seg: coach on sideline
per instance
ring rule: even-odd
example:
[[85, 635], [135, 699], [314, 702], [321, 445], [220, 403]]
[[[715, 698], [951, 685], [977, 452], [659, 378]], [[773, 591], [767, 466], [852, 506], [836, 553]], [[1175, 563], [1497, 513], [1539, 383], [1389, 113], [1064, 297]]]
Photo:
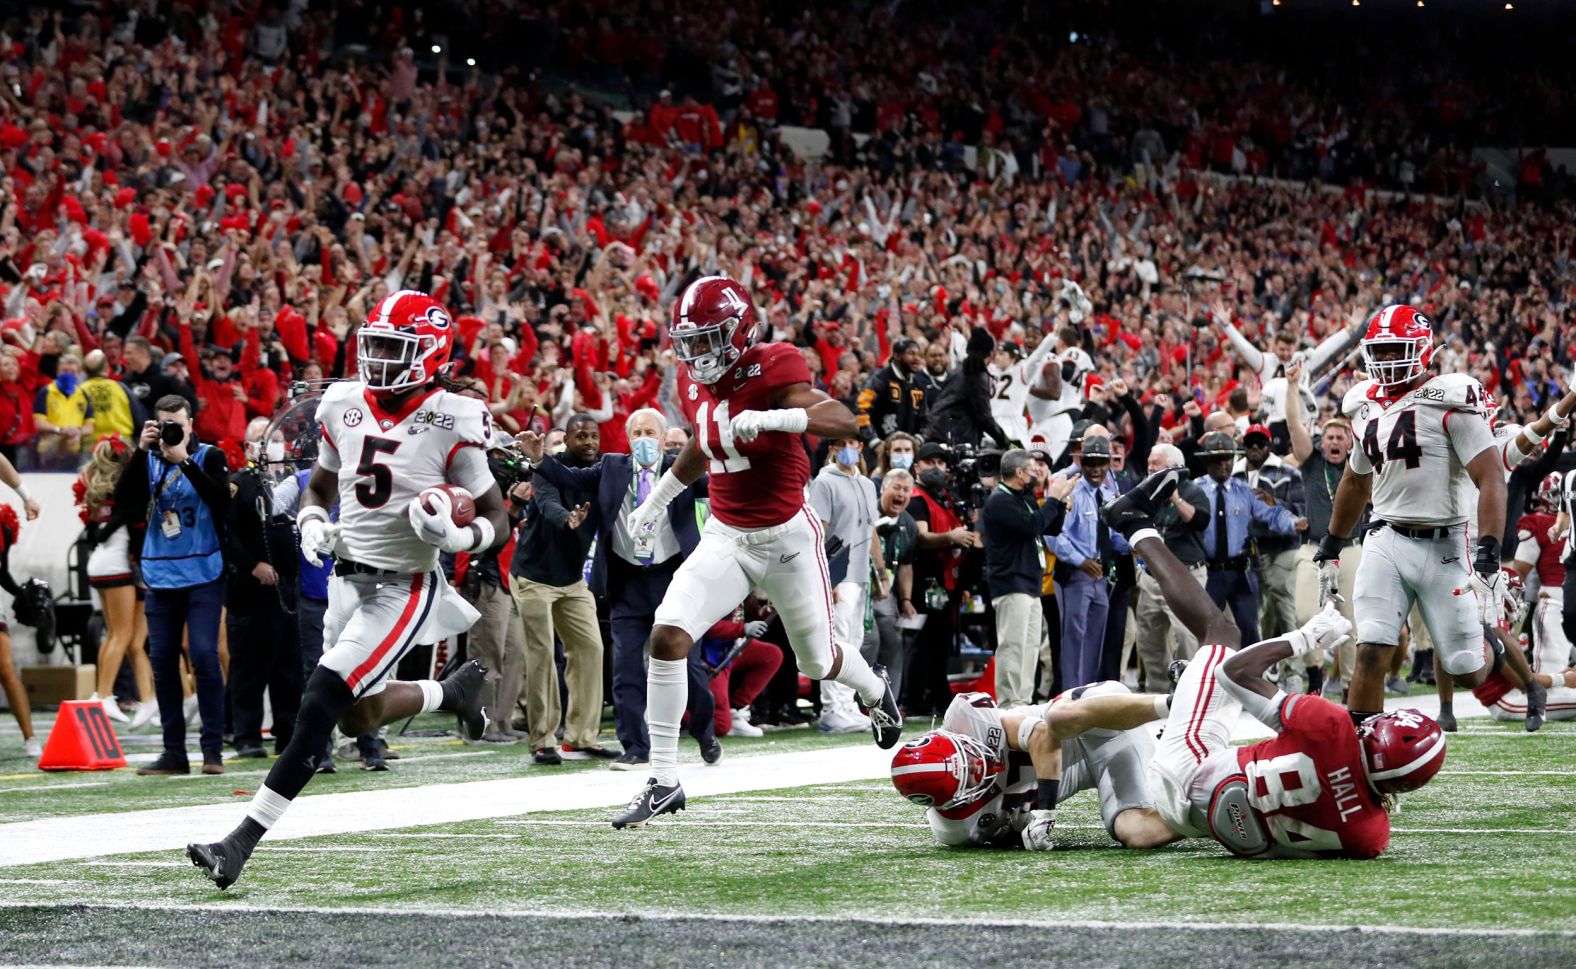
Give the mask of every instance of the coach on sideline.
[[[662, 445], [668, 428], [663, 412], [646, 407], [630, 414], [625, 425], [632, 454], [605, 454], [590, 468], [569, 467], [554, 456], [542, 457], [542, 438], [529, 433], [520, 435], [528, 457], [539, 462], [536, 474], [559, 488], [594, 493], [601, 540], [596, 543], [589, 580], [591, 591], [608, 602], [613, 645], [612, 684], [616, 732], [624, 752], [610, 767], [619, 770], [639, 769], [649, 763], [649, 739], [645, 717], [646, 697], [645, 647], [658, 607], [679, 565], [697, 546], [701, 535], [696, 521], [695, 498], [706, 494], [704, 477], [680, 492], [649, 542], [636, 543], [628, 528], [627, 514], [642, 502], [674, 459], [663, 454]], [[713, 700], [700, 650], [692, 650], [689, 666], [689, 724], [709, 763], [721, 749], [715, 737]]]
[[[1060, 534], [1067, 510], [1066, 502], [1078, 479], [1057, 476], [1045, 483], [1045, 466], [1032, 460], [1026, 450], [1012, 449], [1001, 457], [1000, 482], [983, 507], [982, 533], [986, 562], [985, 572], [996, 620], [995, 690], [998, 704], [1003, 710], [1031, 703], [1043, 629], [1040, 593], [1046, 562], [1045, 534]], [[1044, 482], [1046, 493], [1044, 504], [1036, 504], [1033, 487]]]
[[222, 536], [230, 501], [227, 464], [222, 450], [198, 441], [192, 429], [191, 405], [184, 397], [172, 394], [159, 399], [154, 407], [157, 420], [144, 423], [136, 452], [117, 483], [115, 505], [139, 513], [146, 508], [147, 530], [141, 554], [142, 575], [148, 590], [146, 609], [149, 651], [163, 731], [164, 753], [138, 774], [189, 774], [181, 672], [182, 634], [186, 631], [202, 726], [203, 773], [222, 774], [225, 686], [218, 653], [219, 627], [226, 586]]

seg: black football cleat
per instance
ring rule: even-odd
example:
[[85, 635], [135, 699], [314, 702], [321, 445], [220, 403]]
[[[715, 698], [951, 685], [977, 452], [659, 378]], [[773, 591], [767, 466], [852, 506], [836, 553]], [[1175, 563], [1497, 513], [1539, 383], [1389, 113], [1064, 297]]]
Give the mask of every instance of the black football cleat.
[[481, 739], [489, 722], [483, 700], [488, 668], [479, 662], [472, 659], [442, 682], [443, 700], [439, 709], [457, 715], [460, 719], [463, 735], [473, 741]]
[[1187, 668], [1189, 661], [1182, 659], [1177, 659], [1168, 664], [1167, 673], [1169, 682], [1172, 690], [1174, 691], [1181, 677]]
[[1526, 714], [1524, 723], [1526, 732], [1535, 732], [1542, 726], [1545, 720], [1546, 711], [1547, 689], [1535, 681], [1529, 681], [1526, 687]]
[[1458, 728], [1457, 722], [1452, 707], [1441, 707], [1440, 714], [1436, 717], [1436, 721], [1443, 732], [1452, 733], [1457, 732]]
[[226, 889], [238, 879], [251, 851], [233, 840], [233, 836], [211, 844], [189, 844], [186, 849], [189, 859], [221, 890]]
[[870, 669], [881, 679], [883, 686], [883, 694], [878, 703], [865, 711], [869, 717], [874, 737], [879, 749], [890, 749], [895, 746], [900, 738], [902, 730], [902, 715], [886, 669], [883, 665], [873, 664]]
[[1127, 537], [1139, 529], [1153, 526], [1155, 516], [1170, 499], [1181, 482], [1188, 479], [1189, 473], [1184, 467], [1172, 467], [1149, 475], [1126, 493], [1106, 505], [1100, 514], [1104, 523]]
[[616, 829], [644, 827], [648, 821], [657, 816], [684, 810], [686, 802], [681, 785], [677, 784], [670, 786], [660, 785], [655, 777], [648, 779], [647, 785], [630, 801], [628, 807], [612, 820], [612, 826]]

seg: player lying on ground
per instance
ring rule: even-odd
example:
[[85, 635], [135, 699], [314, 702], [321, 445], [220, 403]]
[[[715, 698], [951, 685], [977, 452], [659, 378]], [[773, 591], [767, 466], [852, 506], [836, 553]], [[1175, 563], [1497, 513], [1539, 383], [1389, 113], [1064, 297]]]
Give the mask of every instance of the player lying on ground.
[[[438, 567], [438, 552], [479, 552], [492, 547], [508, 528], [502, 496], [490, 472], [484, 450], [491, 435], [491, 419], [485, 403], [444, 391], [435, 384], [453, 346], [453, 326], [445, 310], [427, 294], [402, 289], [381, 300], [357, 335], [359, 380], [336, 383], [325, 392], [316, 412], [324, 438], [297, 517], [303, 555], [315, 565], [325, 553], [337, 551], [324, 629], [325, 652], [307, 682], [294, 734], [254, 798], [241, 825], [219, 843], [188, 845], [188, 857], [222, 889], [234, 883], [257, 843], [309, 781], [337, 723], [345, 734], [356, 737], [385, 724], [437, 709], [459, 715], [471, 740], [480, 738], [487, 723], [481, 692], [488, 670], [474, 660], [443, 681], [398, 682], [387, 678], [414, 644], [435, 642], [467, 630], [479, 615], [447, 583]], [[432, 510], [423, 506], [422, 491], [451, 482], [475, 495], [476, 521], [463, 528], [453, 523], [447, 494], [431, 498]], [[339, 523], [330, 524], [329, 509], [339, 503]]]
[[[987, 693], [963, 693], [953, 699], [940, 727], [904, 744], [893, 759], [891, 773], [895, 788], [911, 801], [927, 807], [926, 817], [936, 841], [953, 847], [1014, 846], [1048, 849], [1057, 805], [1075, 793], [1092, 788], [1099, 790], [1102, 818], [1109, 834], [1127, 847], [1150, 847], [1175, 839], [1173, 833], [1143, 818], [1154, 813], [1145, 778], [1154, 742], [1146, 729], [1094, 728], [1056, 744], [1043, 717], [1045, 711], [1087, 697], [1134, 697], [1123, 684], [1109, 680], [1076, 688], [1043, 705], [1002, 711]], [[1144, 710], [1134, 715], [1135, 725], [1165, 716], [1167, 697], [1143, 697]]]
[[[1180, 678], [1150, 769], [1150, 787], [1159, 821], [1177, 836], [1213, 837], [1239, 856], [1373, 858], [1389, 844], [1389, 797], [1421, 786], [1438, 771], [1445, 757], [1445, 737], [1434, 722], [1413, 709], [1376, 715], [1355, 726], [1344, 708], [1314, 695], [1289, 696], [1263, 678], [1278, 663], [1339, 645], [1351, 631], [1350, 623], [1330, 605], [1296, 632], [1237, 651], [1236, 625], [1199, 592], [1190, 572], [1167, 548], [1152, 524], [1155, 510], [1164, 505], [1186, 472], [1173, 468], [1151, 476], [1102, 512], [1106, 523], [1126, 535], [1177, 616], [1203, 645]], [[1154, 701], [1145, 697], [1096, 697], [1046, 711], [1053, 738], [1078, 735], [1084, 729], [1128, 723]], [[1231, 747], [1231, 731], [1244, 709], [1276, 732], [1275, 738], [1245, 747]]]
[[868, 709], [875, 740], [883, 748], [895, 747], [901, 731], [901, 713], [883, 669], [870, 667], [860, 654], [859, 643], [834, 643], [832, 598], [821, 519], [805, 500], [810, 468], [801, 437], [806, 432], [824, 439], [853, 438], [859, 429], [848, 407], [811, 386], [811, 376], [797, 347], [784, 343], [757, 344], [758, 316], [747, 289], [731, 279], [709, 275], [691, 284], [674, 304], [670, 332], [680, 364], [679, 400], [694, 433], [647, 499], [628, 514], [631, 535], [647, 534], [682, 489], [709, 471], [710, 517], [698, 545], [677, 570], [656, 613], [649, 644], [647, 710], [652, 776], [612, 823], [615, 828], [640, 827], [656, 815], [682, 810], [686, 803], [677, 773], [677, 737], [688, 694], [686, 657], [696, 640], [756, 588], [777, 608], [801, 673], [813, 679], [830, 679], [853, 688]]

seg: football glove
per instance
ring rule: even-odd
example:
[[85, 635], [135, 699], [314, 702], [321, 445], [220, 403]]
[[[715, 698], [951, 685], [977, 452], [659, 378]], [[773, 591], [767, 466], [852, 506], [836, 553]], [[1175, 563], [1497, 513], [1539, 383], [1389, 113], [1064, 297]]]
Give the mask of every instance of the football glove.
[[764, 635], [769, 627], [769, 622], [766, 620], [754, 620], [744, 624], [744, 632], [746, 637], [752, 639], [759, 639]]
[[1339, 591], [1339, 555], [1349, 540], [1331, 534], [1327, 534], [1319, 543], [1313, 558], [1318, 571], [1319, 587], [1319, 603], [1324, 604], [1333, 601], [1342, 601]]
[[729, 428], [737, 442], [748, 443], [766, 431], [778, 431], [792, 433], [803, 433], [808, 425], [808, 412], [801, 407], [760, 411], [744, 410], [730, 419]]
[[1294, 658], [1301, 659], [1311, 653], [1337, 648], [1349, 639], [1353, 629], [1352, 623], [1339, 612], [1333, 602], [1326, 602], [1322, 609], [1299, 629], [1286, 635], [1285, 639], [1291, 645]]
[[431, 511], [426, 510], [421, 494], [412, 499], [408, 507], [408, 516], [413, 529], [421, 540], [449, 554], [489, 547], [492, 537], [492, 528], [487, 519], [478, 517], [473, 525], [459, 526], [452, 521], [452, 501], [447, 493], [440, 491], [424, 492], [435, 509]]
[[339, 536], [340, 526], [328, 520], [327, 511], [319, 506], [308, 506], [300, 510], [297, 518], [302, 556], [311, 566], [318, 567], [322, 566], [322, 556], [331, 554]]
[[1046, 851], [1053, 850], [1055, 846], [1053, 835], [1055, 820], [1055, 810], [1036, 810], [1029, 811], [1029, 821], [1020, 833], [1024, 848], [1031, 851]]
[[632, 536], [638, 536], [656, 527], [666, 513], [668, 506], [686, 487], [670, 469], [661, 476], [655, 487], [643, 502], [631, 511], [626, 518], [626, 523]]
[[1474, 571], [1471, 576], [1470, 587], [1477, 597], [1480, 624], [1496, 628], [1500, 623], [1506, 598], [1504, 575], [1497, 567], [1493, 572], [1487, 573]]

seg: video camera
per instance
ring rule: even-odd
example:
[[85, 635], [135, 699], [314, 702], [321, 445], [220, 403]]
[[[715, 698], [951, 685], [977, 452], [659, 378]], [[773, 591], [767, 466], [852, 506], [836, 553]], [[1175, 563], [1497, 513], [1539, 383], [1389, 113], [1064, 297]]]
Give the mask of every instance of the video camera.
[[1002, 452], [994, 449], [977, 450], [973, 445], [965, 443], [952, 446], [949, 455], [954, 489], [966, 511], [981, 508], [989, 494], [989, 489], [982, 479], [999, 477]]

